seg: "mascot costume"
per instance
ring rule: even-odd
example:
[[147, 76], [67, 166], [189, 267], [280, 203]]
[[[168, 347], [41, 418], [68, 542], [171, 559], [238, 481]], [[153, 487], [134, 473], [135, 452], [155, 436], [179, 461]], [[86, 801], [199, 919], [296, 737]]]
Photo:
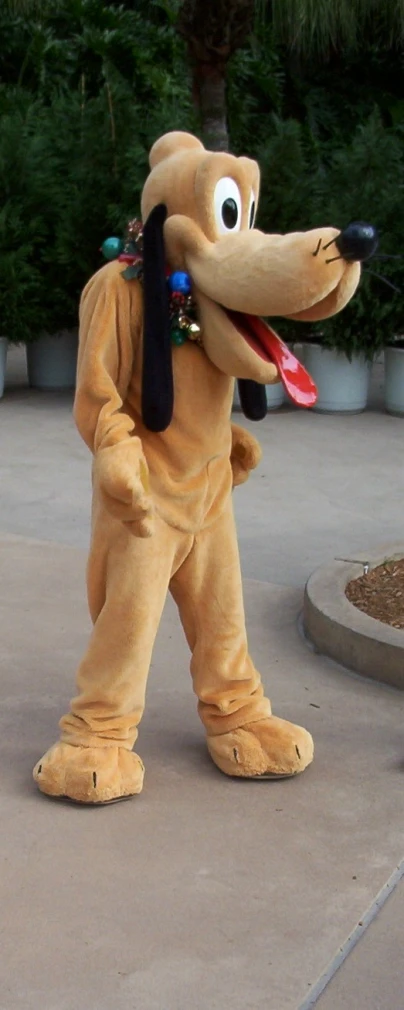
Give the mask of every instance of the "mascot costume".
[[192, 680], [211, 758], [224, 774], [252, 779], [294, 776], [305, 769], [313, 759], [313, 741], [307, 730], [275, 716], [248, 651], [237, 540], [232, 507], [232, 488], [244, 482], [261, 457], [259, 445], [251, 434], [230, 422], [235, 378], [239, 380], [241, 405], [248, 418], [259, 421], [266, 413], [264, 384], [283, 381], [296, 403], [313, 405], [317, 391], [306, 372], [260, 315], [307, 321], [321, 320], [340, 311], [354, 294], [360, 277], [360, 262], [373, 252], [376, 240], [372, 226], [356, 223], [341, 232], [331, 227], [284, 235], [264, 234], [253, 227], [259, 192], [259, 166], [247, 158], [206, 151], [198, 138], [177, 131], [159, 138], [150, 152], [150, 172], [142, 192], [142, 223], [130, 222], [127, 245], [99, 270], [88, 283], [81, 298], [79, 351], [74, 416], [79, 432], [93, 454], [92, 538], [87, 573], [88, 601], [94, 631], [77, 674], [77, 695], [60, 722], [61, 738], [36, 765], [33, 776], [40, 790], [49, 795], [88, 804], [103, 804], [141, 792], [145, 766], [133, 749], [144, 709], [146, 686], [154, 643], [168, 589], [175, 600], [191, 653]]

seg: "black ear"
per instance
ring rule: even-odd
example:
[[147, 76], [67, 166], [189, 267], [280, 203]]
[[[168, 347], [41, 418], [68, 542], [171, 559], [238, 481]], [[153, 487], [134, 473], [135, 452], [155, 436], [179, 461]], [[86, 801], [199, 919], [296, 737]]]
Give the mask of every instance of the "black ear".
[[238, 386], [241, 408], [246, 418], [252, 421], [260, 421], [267, 415], [267, 403], [265, 386], [252, 380], [238, 379]]
[[143, 362], [142, 381], [142, 417], [145, 427], [154, 432], [164, 431], [169, 425], [172, 419], [174, 394], [173, 387], [172, 353], [170, 331], [169, 300], [165, 270], [165, 255], [163, 229], [167, 214], [166, 205], [160, 204], [152, 210], [143, 228], [143, 278], [144, 300]]

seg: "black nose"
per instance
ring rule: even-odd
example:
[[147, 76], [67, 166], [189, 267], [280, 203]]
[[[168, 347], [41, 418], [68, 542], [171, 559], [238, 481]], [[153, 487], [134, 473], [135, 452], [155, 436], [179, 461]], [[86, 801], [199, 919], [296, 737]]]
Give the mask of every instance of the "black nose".
[[376, 252], [378, 245], [378, 236], [377, 231], [372, 225], [362, 222], [351, 222], [340, 234], [335, 241], [335, 243], [342, 257], [347, 261], [363, 261], [368, 259]]

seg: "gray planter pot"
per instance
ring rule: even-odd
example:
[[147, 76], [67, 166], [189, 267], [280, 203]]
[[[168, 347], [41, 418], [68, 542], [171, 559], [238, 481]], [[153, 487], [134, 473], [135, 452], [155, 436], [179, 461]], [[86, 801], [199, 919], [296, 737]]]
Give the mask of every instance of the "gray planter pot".
[[312, 409], [321, 413], [335, 413], [355, 414], [362, 412], [366, 408], [368, 400], [371, 366], [362, 355], [354, 356], [350, 362], [346, 355], [323, 347], [319, 344], [307, 343], [304, 348], [304, 365], [316, 384], [318, 391], [318, 402]]
[[[283, 385], [280, 383], [265, 385], [267, 401], [267, 407], [268, 411], [279, 409], [283, 404], [285, 400], [285, 394]], [[236, 380], [233, 401], [233, 409], [237, 411], [241, 411], [237, 382]]]
[[54, 335], [42, 334], [38, 340], [26, 345], [28, 378], [29, 386], [43, 390], [61, 390], [74, 388], [76, 380], [78, 341], [78, 331], [63, 330]]
[[404, 347], [398, 347], [390, 346], [385, 348], [384, 352], [385, 372], [385, 408], [388, 413], [397, 416], [404, 417]]
[[5, 379], [7, 358], [8, 338], [4, 337], [0, 337], [0, 398], [2, 398], [4, 393]]

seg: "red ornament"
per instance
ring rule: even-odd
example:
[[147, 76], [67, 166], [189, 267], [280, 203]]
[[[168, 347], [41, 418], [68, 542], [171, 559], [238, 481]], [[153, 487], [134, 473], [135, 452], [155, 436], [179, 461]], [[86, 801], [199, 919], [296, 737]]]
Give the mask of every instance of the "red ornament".
[[173, 292], [171, 295], [170, 299], [173, 304], [177, 307], [183, 307], [185, 304], [186, 299], [184, 295], [178, 292]]
[[119, 261], [131, 264], [136, 264], [141, 262], [143, 260], [137, 255], [133, 255], [123, 252], [118, 258]]

